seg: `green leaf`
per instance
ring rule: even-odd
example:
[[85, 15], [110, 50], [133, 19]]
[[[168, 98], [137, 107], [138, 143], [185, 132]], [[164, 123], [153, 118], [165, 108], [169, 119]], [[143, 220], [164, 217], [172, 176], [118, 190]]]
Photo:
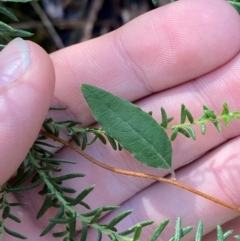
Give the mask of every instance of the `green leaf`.
[[88, 226], [87, 225], [85, 222], [82, 222], [82, 228], [80, 241], [87, 241]]
[[174, 239], [175, 237], [174, 241], [180, 241], [181, 237], [181, 228], [182, 222], [180, 217], [178, 217], [176, 222], [175, 229], [175, 234]]
[[17, 192], [24, 191], [36, 188], [37, 187], [42, 183], [42, 180], [38, 181], [29, 185], [25, 186], [17, 187], [11, 187], [7, 188], [7, 192]]
[[167, 114], [164, 108], [162, 106], [161, 109], [161, 113], [162, 121], [161, 125], [163, 128], [167, 128], [168, 123], [168, 119]]
[[17, 217], [14, 215], [10, 213], [8, 214], [8, 218], [9, 218], [18, 223], [21, 223], [21, 220]]
[[218, 132], [221, 132], [221, 127], [219, 122], [215, 120], [212, 120], [212, 122], [216, 128]]
[[239, 14], [240, 14], [240, 3], [235, 1], [226, 1], [229, 3], [236, 9]]
[[195, 132], [191, 126], [187, 126], [184, 128], [186, 128], [189, 134], [193, 140], [196, 140], [196, 136]]
[[98, 221], [102, 214], [103, 210], [102, 208], [99, 208], [95, 215], [93, 217], [90, 221], [90, 224], [96, 223]]
[[135, 231], [133, 239], [133, 241], [138, 241], [142, 231], [142, 229], [141, 225], [138, 224]]
[[18, 233], [8, 229], [5, 227], [4, 226], [4, 231], [10, 235], [17, 238], [25, 240], [28, 238]]
[[145, 165], [157, 168], [171, 169], [172, 149], [171, 143], [164, 129], [148, 114], [135, 105], [108, 92], [99, 88], [90, 85], [82, 84], [82, 90], [84, 97], [91, 108], [95, 119], [100, 123], [108, 135], [117, 140], [123, 148], [127, 150], [138, 160]]
[[178, 134], [178, 128], [174, 128], [172, 134], [170, 138], [171, 141], [174, 141], [176, 138]]
[[[43, 231], [40, 235], [40, 236], [44, 236], [45, 235], [49, 232], [54, 228], [56, 224], [54, 223], [50, 223]], [[57, 220], [57, 218], [61, 218], [64, 214], [64, 206], [62, 203], [61, 206], [58, 212], [55, 217]]]
[[223, 234], [222, 228], [218, 225], [217, 228], [217, 241], [225, 241]]
[[154, 223], [154, 221], [150, 220], [146, 221], [144, 221], [139, 223], [135, 225], [120, 233], [118, 234], [124, 236], [125, 236], [130, 234], [134, 232], [139, 224], [140, 226], [141, 224], [141, 228], [142, 227], [148, 226]]
[[[100, 208], [104, 211], [103, 212], [111, 211], [115, 210], [119, 208], [119, 206], [104, 206]], [[91, 217], [93, 216], [98, 212], [99, 208], [94, 210], [93, 210], [87, 213], [80, 214], [83, 216], [86, 217]]]
[[169, 219], [164, 220], [159, 226], [158, 224], [158, 226], [154, 231], [151, 236], [150, 240], [148, 241], [156, 241], [162, 232], [168, 224], [169, 223]]
[[128, 210], [126, 211], [125, 211], [121, 213], [117, 216], [111, 221], [110, 222], [107, 226], [108, 229], [110, 229], [114, 227], [114, 226], [120, 222], [125, 218], [132, 213], [132, 210]]
[[185, 112], [188, 119], [191, 124], [193, 124], [194, 120], [194, 119], [190, 111], [186, 108], [185, 107]]
[[98, 236], [96, 241], [101, 241], [102, 239], [102, 233], [99, 229], [98, 232]]
[[36, 219], [38, 219], [44, 215], [44, 214], [51, 206], [52, 197], [48, 196], [46, 196], [44, 201], [36, 217]]
[[206, 132], [206, 125], [207, 124], [203, 123], [201, 125], [201, 132], [204, 136]]
[[53, 233], [53, 237], [63, 237], [64, 236], [69, 232], [65, 230], [66, 231], [61, 232]]
[[58, 177], [50, 178], [48, 179], [55, 182], [59, 182], [75, 178], [83, 177], [86, 175], [84, 174], [78, 173], [74, 173], [72, 174], [68, 174]]
[[201, 221], [200, 220], [197, 228], [195, 241], [202, 241], [203, 231], [203, 222]]
[[184, 104], [182, 104], [181, 107], [181, 122], [179, 123], [184, 124], [184, 123], [186, 119], [186, 115], [187, 117], [185, 110], [186, 108]]
[[229, 230], [223, 234], [224, 240], [228, 240], [226, 239], [229, 238], [231, 235], [233, 231], [234, 230]]
[[71, 202], [70, 203], [69, 205], [72, 206], [74, 206], [78, 204], [94, 189], [94, 186], [91, 186], [89, 187], [84, 190]]
[[156, 7], [158, 2], [158, 0], [152, 0], [153, 5]]
[[179, 132], [188, 138], [190, 137], [190, 133], [189, 135], [188, 131], [181, 127], [179, 127], [178, 130]]
[[15, 21], [19, 21], [15, 15], [10, 11], [2, 6], [0, 6], [0, 13], [1, 13], [7, 16], [12, 20]]
[[2, 218], [5, 219], [7, 218], [10, 212], [10, 208], [8, 205], [4, 207], [2, 215]]

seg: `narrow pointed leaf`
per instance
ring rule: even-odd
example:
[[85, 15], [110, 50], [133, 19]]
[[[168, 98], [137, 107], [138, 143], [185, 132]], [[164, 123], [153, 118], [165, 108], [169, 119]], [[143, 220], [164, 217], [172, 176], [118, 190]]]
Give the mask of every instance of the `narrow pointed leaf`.
[[0, 6], [0, 13], [1, 13], [7, 16], [14, 21], [19, 21], [15, 15], [7, 9], [2, 6]]
[[138, 224], [135, 231], [133, 239], [133, 241], [138, 241], [142, 231], [142, 229], [141, 225]]
[[161, 113], [162, 121], [161, 126], [164, 128], [166, 128], [168, 124], [168, 119], [167, 114], [164, 108], [162, 106], [161, 109]]
[[17, 217], [14, 215], [10, 213], [9, 212], [8, 218], [9, 218], [18, 223], [21, 223], [21, 220]]
[[184, 104], [182, 104], [181, 107], [181, 122], [179, 123], [183, 124], [185, 122], [187, 114], [186, 116], [185, 108], [186, 110], [186, 108]]
[[203, 222], [201, 221], [200, 220], [197, 228], [195, 241], [202, 241], [203, 231]]
[[62, 231], [64, 232], [53, 233], [53, 237], [61, 237], [65, 236], [68, 232], [69, 231]]
[[224, 240], [228, 240], [226, 239], [229, 238], [231, 235], [233, 231], [234, 230], [229, 230], [223, 234]]
[[206, 132], [206, 125], [207, 124], [203, 123], [201, 125], [201, 132], [204, 136]]
[[90, 224], [96, 223], [99, 219], [101, 216], [103, 211], [102, 208], [99, 208], [95, 215], [93, 217], [90, 222]]
[[94, 118], [100, 123], [107, 134], [118, 141], [122, 147], [129, 151], [135, 158], [145, 165], [157, 168], [171, 169], [172, 149], [171, 143], [164, 129], [148, 114], [135, 105], [124, 100], [106, 91], [93, 86], [84, 84], [82, 87], [82, 91], [85, 98], [92, 110]]
[[87, 241], [88, 226], [87, 225], [85, 222], [82, 222], [82, 228], [80, 241]]
[[174, 128], [174, 129], [170, 138], [171, 141], [174, 141], [175, 140], [177, 136], [179, 131], [178, 132], [178, 128]]
[[52, 197], [48, 196], [46, 196], [44, 201], [37, 215], [36, 219], [38, 219], [44, 215], [44, 214], [51, 206]]
[[28, 238], [18, 233], [8, 229], [5, 227], [4, 226], [4, 231], [10, 235], [17, 238], [25, 240]]
[[158, 224], [158, 226], [154, 231], [149, 241], [156, 241], [162, 232], [168, 224], [169, 223], [169, 219], [164, 220], [159, 226]]
[[70, 201], [70, 206], [74, 206], [81, 202], [94, 188], [94, 186], [91, 186], [87, 188], [83, 191], [71, 202]]
[[154, 223], [154, 221], [150, 220], [146, 221], [144, 221], [139, 223], [135, 225], [120, 233], [118, 234], [124, 236], [125, 236], [130, 234], [134, 232], [139, 224], [140, 226], [141, 224], [141, 228], [142, 227], [148, 226]]
[[195, 132], [191, 126], [187, 126], [184, 128], [186, 128], [189, 134], [193, 140], [196, 140], [196, 136]]
[[107, 228], [112, 228], [121, 221], [125, 218], [132, 213], [132, 210], [129, 210], [121, 213], [117, 216], [111, 221], [110, 222], [107, 226]]

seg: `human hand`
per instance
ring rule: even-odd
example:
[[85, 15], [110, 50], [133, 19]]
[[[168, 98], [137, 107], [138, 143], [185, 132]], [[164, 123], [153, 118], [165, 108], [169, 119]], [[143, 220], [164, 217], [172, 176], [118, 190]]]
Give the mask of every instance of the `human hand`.
[[[94, 123], [91, 113], [80, 92], [80, 84], [87, 83], [100, 87], [137, 104], [146, 111], [152, 110], [156, 119], [160, 122], [159, 109], [163, 105], [170, 115], [178, 118], [182, 102], [189, 108], [196, 118], [201, 116], [203, 103], [220, 113], [223, 102], [227, 101], [231, 109], [240, 109], [238, 102], [239, 76], [239, 64], [240, 34], [234, 29], [239, 29], [240, 20], [237, 12], [224, 1], [210, 0], [197, 1], [185, 0], [160, 8], [141, 16], [118, 30], [100, 38], [67, 48], [51, 55], [56, 75], [56, 84], [52, 105], [67, 106], [68, 110], [53, 117], [60, 119], [77, 119], [87, 125]], [[103, 224], [122, 210], [133, 209], [133, 214], [119, 225], [119, 230], [125, 229], [140, 221], [152, 219], [156, 225], [166, 218], [170, 218], [170, 223], [159, 240], [167, 240], [172, 236], [177, 215], [182, 217], [184, 226], [197, 224], [200, 219], [204, 222], [205, 240], [215, 240], [213, 229], [220, 223], [224, 230], [231, 228], [240, 234], [238, 224], [239, 218], [237, 213], [190, 193], [164, 183], [157, 183], [147, 180], [115, 174], [95, 166], [67, 148], [58, 151], [58, 157], [78, 161], [77, 165], [63, 165], [63, 173], [81, 172], [87, 176], [79, 181], [73, 180], [67, 184], [79, 192], [88, 186], [96, 184], [95, 189], [85, 200], [93, 209], [105, 205], [121, 205], [121, 209], [111, 213], [102, 218]], [[35, 44], [30, 43], [31, 64], [25, 73], [16, 81], [7, 86], [1, 88], [3, 101], [6, 99], [7, 107], [2, 104], [3, 111], [2, 126], [3, 139], [2, 143], [1, 170], [5, 170], [1, 176], [1, 184], [14, 173], [37, 134], [43, 120], [52, 96], [54, 81], [53, 67], [47, 56]], [[196, 142], [178, 137], [173, 143], [173, 165], [176, 172], [177, 180], [220, 199], [239, 206], [238, 187], [238, 174], [239, 152], [237, 147], [239, 143], [239, 123], [233, 121], [228, 129], [224, 128], [222, 134], [217, 134], [215, 128], [209, 125], [205, 137], [198, 133]], [[142, 166], [127, 151], [117, 152], [99, 143], [86, 148], [86, 152], [103, 163], [124, 169], [158, 175], [166, 175], [167, 171], [161, 171]], [[28, 200], [29, 209], [19, 209], [22, 221], [26, 226], [26, 231], [18, 223], [13, 229], [17, 231], [21, 228], [21, 233], [28, 233], [29, 240], [56, 240], [49, 235], [42, 238], [37, 238], [47, 224], [47, 218], [54, 217], [54, 211], [48, 213], [39, 221], [34, 218], [43, 201], [34, 190], [25, 194], [24, 201]], [[147, 240], [155, 225], [145, 229], [142, 240]], [[89, 230], [88, 240], [95, 240], [96, 231]], [[194, 240], [194, 232], [191, 232], [184, 240]], [[16, 100], [21, 99], [18, 103], [8, 100], [10, 93]], [[17, 127], [13, 128], [10, 120], [18, 120]], [[203, 156], [186, 166], [184, 166], [200, 155]], [[27, 139], [8, 138], [12, 135]], [[8, 149], [17, 146], [10, 155]], [[211, 148], [215, 149], [204, 155]], [[13, 200], [20, 197], [11, 196]]]

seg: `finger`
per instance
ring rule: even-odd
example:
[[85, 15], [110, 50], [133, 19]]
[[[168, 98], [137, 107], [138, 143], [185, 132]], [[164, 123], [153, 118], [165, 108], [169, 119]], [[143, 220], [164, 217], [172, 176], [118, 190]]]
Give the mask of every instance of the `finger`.
[[[149, 240], [149, 234], [153, 232], [154, 228], [165, 219], [169, 218], [170, 222], [159, 240], [169, 240], [174, 233], [174, 228], [177, 217], [180, 216], [183, 220], [183, 226], [193, 226], [194, 230], [186, 236], [186, 240], [193, 240], [198, 222], [202, 220], [204, 224], [204, 234], [208, 233], [215, 229], [217, 225], [221, 225], [238, 216], [239, 213], [228, 209], [194, 194], [164, 183], [156, 183], [140, 192], [131, 199], [124, 203], [119, 210], [108, 215], [100, 222], [107, 223], [118, 213], [122, 211], [131, 209], [135, 210], [132, 216], [120, 223], [117, 227], [119, 231], [125, 230], [137, 222], [145, 220], [154, 220], [155, 224], [150, 228], [146, 228], [143, 232], [143, 240]], [[239, 187], [238, 183], [239, 177], [238, 171], [240, 163], [240, 154], [239, 150], [240, 138], [235, 138], [210, 153], [197, 161], [178, 171], [177, 172], [177, 181], [184, 183], [192, 187], [219, 199], [240, 207], [239, 194]], [[94, 241], [95, 230], [91, 230], [88, 237]]]
[[[137, 102], [140, 107], [146, 111], [153, 110], [153, 115], [160, 123], [160, 106], [164, 106], [170, 117], [174, 117], [176, 124], [180, 122], [180, 104], [183, 103], [189, 108], [193, 115], [195, 120], [199, 119], [203, 114], [202, 106], [205, 104], [211, 109], [215, 109], [218, 116], [222, 111], [222, 100], [227, 101], [231, 110], [240, 110], [239, 97], [239, 92], [240, 84], [239, 80], [240, 72], [240, 55], [238, 55], [232, 61], [220, 68], [200, 78], [160, 93], [145, 98]], [[70, 156], [72, 160], [77, 161], [77, 166], [73, 166], [65, 165], [63, 171], [65, 174], [78, 171], [87, 174], [81, 185], [73, 180], [68, 184], [80, 191], [82, 189], [95, 183], [97, 184], [93, 194], [95, 198], [88, 200], [91, 206], [96, 208], [96, 197], [98, 200], [98, 205], [105, 205], [112, 203], [119, 205], [130, 198], [141, 190], [153, 183], [153, 180], [140, 179], [133, 177], [128, 177], [112, 173], [97, 166], [85, 160], [76, 153], [67, 148], [62, 150], [58, 154], [59, 158], [68, 159]], [[175, 170], [191, 162], [208, 151], [230, 139], [240, 135], [240, 124], [239, 120], [233, 120], [227, 129], [221, 121], [222, 133], [218, 133], [212, 122], [207, 124], [207, 133], [203, 136], [198, 125], [193, 127], [196, 132], [197, 140], [188, 139], [180, 134], [173, 143], [173, 150], [172, 165]], [[144, 166], [132, 157], [132, 155], [125, 151], [117, 152], [113, 150], [109, 144], [106, 148], [99, 140], [85, 150], [89, 155], [106, 164], [118, 168], [139, 172], [149, 173], [160, 176], [167, 174], [168, 170], [160, 170]], [[214, 92], [217, 85], [218, 91]], [[123, 194], [118, 195], [119, 191]], [[167, 134], [171, 135], [171, 131]]]
[[0, 60], [1, 64], [0, 71], [0, 110], [1, 114], [0, 120], [1, 124], [0, 151], [0, 168], [1, 172], [0, 179], [0, 184], [4, 183], [16, 170], [24, 159], [29, 149], [36, 138], [49, 107], [53, 95], [55, 78], [53, 66], [51, 61], [47, 54], [37, 45], [30, 42], [25, 42], [21, 39], [17, 38], [10, 43], [0, 54]]
[[226, 63], [238, 53], [240, 46], [240, 38], [239, 27], [240, 23], [238, 13], [224, 1], [214, 0], [203, 0], [200, 6], [197, 1], [186, 0], [177, 2], [155, 10], [141, 16], [137, 18], [118, 30], [97, 39], [73, 46], [52, 54], [57, 79], [54, 103], [69, 107], [68, 115], [72, 114], [86, 124], [90, 124], [93, 120], [88, 108], [80, 95], [79, 87], [83, 83], [93, 84], [108, 90], [130, 101], [134, 101], [152, 93], [160, 91], [185, 82], [202, 75]]

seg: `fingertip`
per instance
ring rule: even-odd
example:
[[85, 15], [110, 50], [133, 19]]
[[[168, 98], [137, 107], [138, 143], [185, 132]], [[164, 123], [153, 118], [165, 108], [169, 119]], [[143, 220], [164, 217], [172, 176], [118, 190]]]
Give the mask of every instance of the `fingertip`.
[[[6, 72], [11, 81], [0, 88], [0, 121], [1, 125], [0, 130], [1, 134], [0, 139], [0, 170], [2, 170], [0, 177], [0, 184], [6, 181], [13, 174], [24, 159], [28, 151], [36, 138], [44, 120], [50, 105], [54, 90], [55, 78], [53, 65], [47, 53], [39, 46], [31, 42], [26, 42], [22, 40], [16, 40], [20, 43], [15, 43], [9, 47], [9, 53], [5, 51], [5, 55], [7, 58], [9, 54], [14, 54], [14, 47], [17, 51], [20, 49], [15, 46], [24, 46], [24, 53], [17, 59], [11, 67], [11, 61], [8, 62], [8, 71]], [[22, 58], [26, 58], [30, 62], [25, 67], [21, 65]], [[15, 76], [16, 69], [21, 72]], [[0, 61], [2, 62], [1, 56], [0, 52]]]

